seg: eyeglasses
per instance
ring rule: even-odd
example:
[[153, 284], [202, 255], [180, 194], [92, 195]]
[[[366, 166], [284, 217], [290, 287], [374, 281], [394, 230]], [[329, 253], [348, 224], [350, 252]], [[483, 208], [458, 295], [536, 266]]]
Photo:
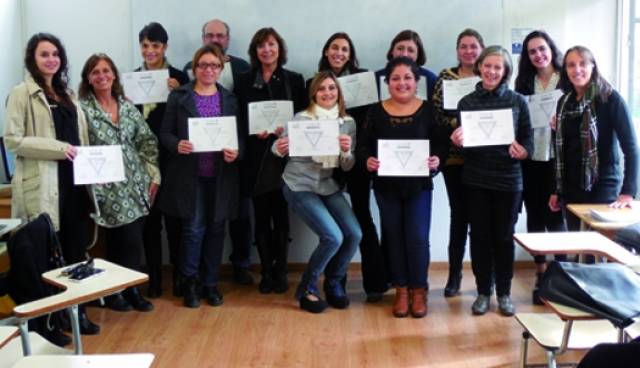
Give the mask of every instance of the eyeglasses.
[[219, 63], [209, 63], [201, 62], [197, 64], [197, 67], [200, 69], [205, 70], [209, 68], [214, 71], [220, 70], [222, 67], [223, 66]]
[[204, 38], [208, 40], [217, 39], [223, 39], [227, 37], [227, 34], [221, 33], [206, 33], [204, 36]]

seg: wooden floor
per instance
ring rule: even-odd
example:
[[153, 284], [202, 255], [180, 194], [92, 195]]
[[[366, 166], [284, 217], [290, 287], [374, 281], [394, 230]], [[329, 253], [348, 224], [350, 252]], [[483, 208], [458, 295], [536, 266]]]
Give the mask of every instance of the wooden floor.
[[[347, 310], [330, 309], [317, 316], [300, 310], [293, 298], [293, 290], [300, 275], [296, 273], [290, 276], [291, 290], [285, 295], [260, 295], [254, 287], [242, 287], [225, 280], [220, 286], [224, 296], [224, 306], [213, 308], [204, 303], [198, 310], [182, 307], [180, 299], [167, 296], [155, 300], [155, 310], [149, 313], [129, 312], [123, 313], [95, 307], [89, 307], [90, 318], [101, 325], [101, 335], [83, 337], [86, 353], [121, 353], [150, 352], [156, 355], [153, 367], [446, 367], [516, 367], [518, 362], [522, 330], [514, 318], [503, 317], [498, 314], [494, 297], [490, 313], [480, 317], [471, 316], [470, 307], [476, 295], [471, 270], [465, 270], [462, 296], [446, 299], [442, 295], [447, 271], [435, 268], [430, 275], [429, 313], [424, 319], [394, 318], [390, 311], [394, 293], [389, 292], [380, 303], [365, 304], [359, 274], [350, 275], [348, 290], [352, 303]], [[534, 269], [517, 269], [513, 284], [513, 299], [518, 311], [544, 311], [544, 307], [531, 306], [531, 291]], [[544, 362], [543, 351], [533, 343], [530, 351], [535, 361]], [[579, 359], [580, 353], [574, 353], [570, 358]]]

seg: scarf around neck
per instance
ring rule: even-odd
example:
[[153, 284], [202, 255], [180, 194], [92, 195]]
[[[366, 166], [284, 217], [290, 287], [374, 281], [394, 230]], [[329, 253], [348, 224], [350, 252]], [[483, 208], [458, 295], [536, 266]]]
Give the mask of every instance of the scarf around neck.
[[575, 99], [575, 92], [572, 91], [562, 97], [559, 103], [560, 109], [558, 114], [555, 139], [556, 157], [556, 163], [555, 167], [556, 175], [556, 186], [558, 194], [562, 194], [565, 188], [563, 188], [564, 164], [565, 159], [564, 155], [563, 126], [570, 120], [580, 118], [581, 173], [581, 189], [585, 191], [591, 191], [598, 178], [598, 159], [597, 142], [598, 138], [597, 123], [597, 117], [595, 109], [595, 100], [597, 93], [597, 87], [593, 81], [587, 87], [585, 94], [581, 100], [573, 103], [572, 99]]

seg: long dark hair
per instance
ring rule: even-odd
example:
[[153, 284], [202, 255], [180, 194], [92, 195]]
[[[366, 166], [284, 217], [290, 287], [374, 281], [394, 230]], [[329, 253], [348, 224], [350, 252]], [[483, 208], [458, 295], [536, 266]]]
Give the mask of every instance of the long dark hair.
[[572, 52], [577, 52], [584, 59], [593, 65], [590, 83], [594, 82], [596, 86], [596, 92], [599, 99], [603, 102], [607, 102], [608, 98], [612, 92], [612, 86], [600, 73], [596, 62], [592, 52], [586, 47], [578, 45], [579, 46], [574, 46], [567, 50], [564, 57], [559, 84], [564, 91], [567, 92], [571, 91], [575, 92], [575, 88], [570, 81], [566, 69], [566, 64], [567, 56]]
[[539, 30], [535, 30], [526, 36], [523, 42], [522, 53], [519, 61], [518, 74], [515, 81], [515, 90], [520, 93], [527, 95], [533, 94], [533, 82], [537, 72], [536, 68], [533, 65], [528, 53], [528, 43], [535, 38], [543, 38], [551, 50], [552, 58], [551, 63], [555, 71], [561, 71], [563, 57], [562, 53], [558, 48], [553, 40], [545, 31]]
[[340, 72], [347, 70], [351, 73], [357, 72], [359, 67], [359, 62], [356, 55], [356, 51], [353, 43], [351, 39], [346, 32], [337, 32], [330, 36], [323, 47], [321, 57], [319, 61], [318, 67], [318, 71], [332, 70], [331, 66], [325, 54], [328, 49], [333, 41], [337, 39], [343, 39], [347, 41], [349, 45], [350, 53], [349, 59]]
[[[71, 106], [72, 104], [67, 85], [69, 80], [68, 75], [68, 61], [65, 49], [60, 40], [52, 34], [46, 33], [36, 33], [28, 41], [26, 48], [24, 61], [26, 68], [36, 83], [44, 90], [46, 94], [50, 94], [54, 93], [64, 105]], [[51, 43], [56, 47], [60, 61], [60, 66], [57, 72], [53, 75], [51, 89], [47, 86], [45, 80], [37, 66], [35, 59], [36, 48], [40, 43], [45, 41]]]
[[90, 56], [84, 64], [81, 75], [82, 80], [81, 81], [78, 92], [79, 96], [83, 99], [87, 98], [90, 94], [94, 93], [93, 88], [89, 82], [89, 75], [99, 62], [103, 60], [108, 63], [114, 75], [114, 79], [111, 90], [111, 94], [117, 101], [120, 97], [124, 97], [124, 91], [120, 82], [120, 78], [118, 70], [111, 58], [107, 55], [103, 53], [98, 53]]

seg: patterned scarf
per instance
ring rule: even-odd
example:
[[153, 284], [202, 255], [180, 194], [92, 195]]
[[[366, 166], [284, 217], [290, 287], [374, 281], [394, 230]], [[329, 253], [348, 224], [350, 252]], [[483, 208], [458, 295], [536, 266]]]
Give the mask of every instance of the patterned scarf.
[[597, 141], [598, 137], [597, 124], [597, 116], [595, 110], [595, 99], [597, 90], [595, 83], [591, 82], [587, 88], [582, 99], [575, 104], [567, 104], [575, 94], [573, 91], [563, 96], [559, 102], [560, 106], [555, 134], [556, 162], [555, 166], [557, 191], [561, 195], [563, 192], [564, 157], [563, 136], [563, 126], [568, 120], [580, 118], [580, 137], [582, 158], [581, 161], [582, 176], [581, 181], [581, 189], [585, 191], [590, 191], [598, 178], [598, 162]]

